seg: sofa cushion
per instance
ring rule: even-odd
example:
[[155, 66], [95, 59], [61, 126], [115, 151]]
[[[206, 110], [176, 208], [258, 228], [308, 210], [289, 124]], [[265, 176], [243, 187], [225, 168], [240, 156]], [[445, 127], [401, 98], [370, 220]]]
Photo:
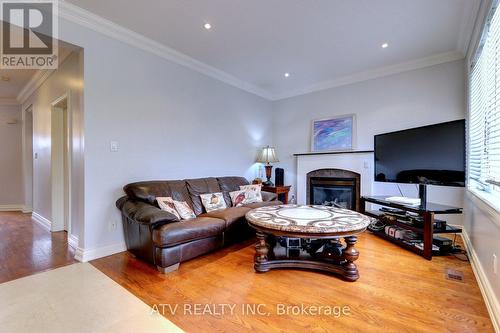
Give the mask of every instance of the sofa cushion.
[[174, 200], [170, 197], [157, 197], [156, 199], [157, 203], [161, 210], [165, 211], [177, 217], [178, 221], [179, 219], [180, 221], [181, 217], [177, 211], [174, 204]]
[[215, 236], [222, 234], [225, 228], [225, 221], [221, 219], [206, 217], [198, 217], [194, 219], [171, 223], [163, 225], [160, 227], [153, 230], [153, 244], [158, 247], [163, 247], [172, 246], [192, 241]]
[[244, 217], [247, 212], [251, 210], [250, 208], [246, 207], [231, 207], [226, 209], [214, 211], [207, 213], [201, 215], [201, 216], [206, 217], [216, 218], [219, 219], [224, 220], [226, 224], [225, 223], [226, 228], [238, 220]]
[[155, 204], [156, 197], [168, 197], [168, 185], [166, 181], [146, 181], [144, 182], [140, 182], [132, 183], [127, 185], [123, 188], [125, 192], [129, 198], [143, 201], [147, 202], [151, 204]]
[[125, 186], [124, 190], [128, 197], [132, 199], [148, 202], [154, 205], [157, 205], [156, 200], [157, 197], [172, 197], [173, 200], [180, 201], [185, 201], [192, 207], [191, 199], [186, 186], [186, 182], [182, 180], [174, 180], [172, 181], [148, 181], [132, 183]]
[[171, 196], [173, 200], [178, 201], [184, 201], [188, 203], [188, 204], [191, 208], [193, 207], [190, 195], [188, 191], [186, 182], [183, 180], [176, 180], [174, 181], [170, 181], [166, 182], [168, 183], [169, 196]]
[[248, 185], [249, 183], [246, 178], [242, 177], [232, 176], [228, 176], [230, 177], [218, 177], [217, 180], [219, 184], [221, 191], [223, 192], [224, 198], [228, 207], [232, 207], [232, 202], [230, 196], [229, 197], [229, 192], [240, 190], [240, 186], [244, 185]]
[[187, 202], [183, 201], [179, 201], [173, 200], [173, 202], [175, 209], [183, 220], [187, 220], [192, 219], [197, 217], [194, 213], [194, 212]]
[[275, 200], [273, 201], [269, 201], [257, 202], [246, 204], [242, 207], [244, 207], [252, 209], [268, 206], [282, 205], [283, 204], [281, 201]]
[[254, 184], [252, 185], [246, 185], [240, 186], [240, 189], [243, 190], [247, 191], [246, 195], [248, 203], [249, 202], [261, 202], [263, 201], [261, 193], [262, 184]]
[[202, 194], [221, 192], [219, 185], [216, 178], [209, 177], [211, 178], [207, 178], [191, 179], [186, 180], [187, 186], [188, 191], [191, 198], [192, 204], [193, 209], [196, 215], [200, 215], [204, 211], [200, 196]]
[[273, 201], [277, 200], [278, 197], [276, 193], [267, 192], [263, 191], [261, 191], [261, 194], [263, 201]]
[[225, 201], [221, 192], [219, 192], [215, 193], [201, 194], [200, 196], [203, 206], [207, 212], [224, 209], [227, 208], [226, 202]]

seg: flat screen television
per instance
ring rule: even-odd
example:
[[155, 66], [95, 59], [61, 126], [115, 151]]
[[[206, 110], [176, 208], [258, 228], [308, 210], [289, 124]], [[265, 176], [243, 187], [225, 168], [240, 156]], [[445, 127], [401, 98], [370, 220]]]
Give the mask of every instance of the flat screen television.
[[412, 183], [426, 185], [456, 186], [461, 187], [465, 186], [465, 120], [453, 121], [377, 135], [374, 139], [375, 173], [375, 181], [383, 182]]

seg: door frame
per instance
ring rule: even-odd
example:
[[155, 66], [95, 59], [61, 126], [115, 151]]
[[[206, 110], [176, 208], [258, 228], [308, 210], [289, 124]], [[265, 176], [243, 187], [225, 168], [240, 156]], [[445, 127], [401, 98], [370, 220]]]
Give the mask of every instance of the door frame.
[[[57, 105], [66, 99], [66, 115], [65, 132], [64, 134], [66, 139], [64, 143], [64, 153], [66, 156], [67, 162], [65, 166], [64, 173], [66, 177], [65, 182], [65, 195], [67, 195], [64, 206], [67, 222], [67, 235], [69, 239], [72, 234], [72, 163], [73, 150], [72, 143], [72, 120], [73, 118], [71, 104], [71, 94], [69, 90], [54, 100], [50, 103], [51, 117], [51, 129], [52, 127], [52, 114], [58, 108]], [[53, 184], [52, 173], [51, 174], [51, 185]]]
[[[34, 105], [30, 104], [24, 108], [21, 104], [22, 118], [22, 147], [23, 169], [24, 203], [22, 213], [32, 213], [34, 201], [34, 153]], [[31, 149], [28, 149], [27, 113], [31, 113], [31, 122], [30, 126], [31, 130]], [[31, 161], [31, 167], [29, 167], [29, 161]]]

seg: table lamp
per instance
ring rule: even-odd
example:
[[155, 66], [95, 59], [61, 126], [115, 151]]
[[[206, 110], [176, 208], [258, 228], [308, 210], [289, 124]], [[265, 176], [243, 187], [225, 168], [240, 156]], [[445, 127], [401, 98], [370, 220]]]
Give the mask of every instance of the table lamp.
[[258, 156], [256, 162], [265, 164], [266, 175], [267, 181], [262, 183], [265, 186], [273, 186], [275, 185], [271, 182], [272, 166], [270, 163], [274, 163], [279, 162], [279, 161], [276, 155], [274, 147], [266, 146], [268, 147], [265, 147], [260, 151]]

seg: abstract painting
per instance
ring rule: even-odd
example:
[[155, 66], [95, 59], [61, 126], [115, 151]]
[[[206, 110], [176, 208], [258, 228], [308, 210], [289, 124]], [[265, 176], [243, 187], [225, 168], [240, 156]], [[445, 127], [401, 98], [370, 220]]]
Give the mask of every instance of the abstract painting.
[[314, 120], [312, 127], [312, 139], [311, 150], [314, 152], [321, 151], [325, 151], [348, 150], [353, 149], [354, 115], [347, 115], [328, 119]]

